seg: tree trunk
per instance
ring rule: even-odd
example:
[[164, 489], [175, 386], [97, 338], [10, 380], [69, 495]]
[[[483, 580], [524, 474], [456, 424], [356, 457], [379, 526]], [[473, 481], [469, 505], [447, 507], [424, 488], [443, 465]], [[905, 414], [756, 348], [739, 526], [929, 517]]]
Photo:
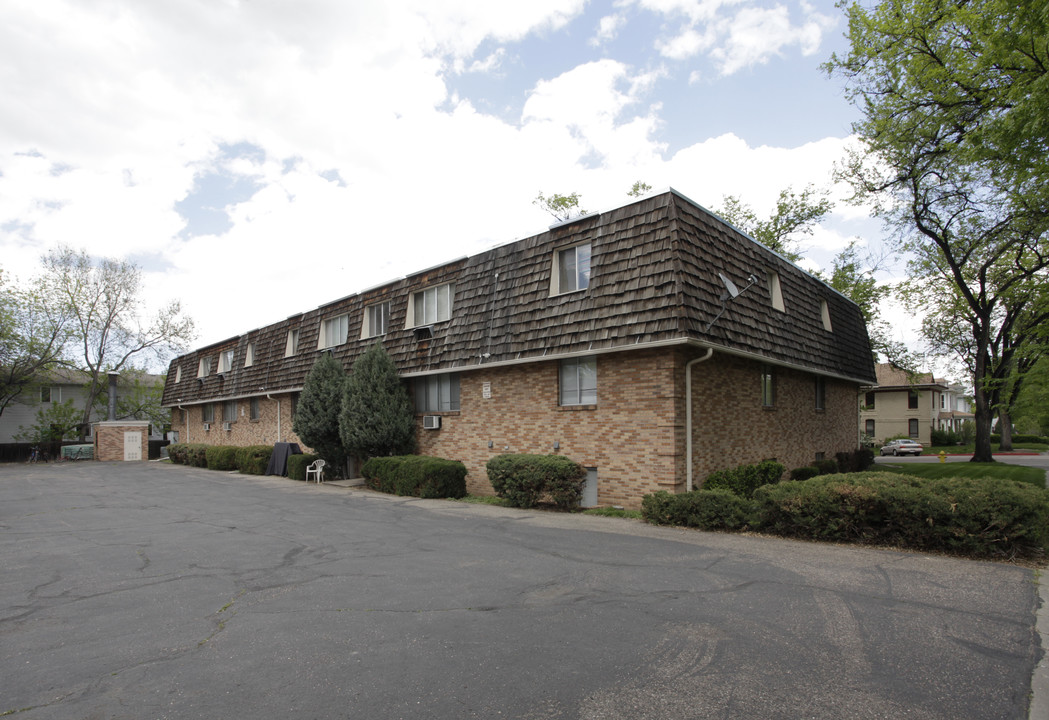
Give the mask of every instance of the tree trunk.
[[974, 377], [974, 397], [975, 445], [974, 452], [971, 462], [994, 462], [990, 438], [992, 413], [986, 388], [986, 379], [988, 368], [988, 355], [981, 345], [977, 352]]
[[1012, 451], [1012, 421], [1011, 414], [1008, 410], [1003, 408], [999, 412], [999, 422], [1000, 444], [999, 451]]

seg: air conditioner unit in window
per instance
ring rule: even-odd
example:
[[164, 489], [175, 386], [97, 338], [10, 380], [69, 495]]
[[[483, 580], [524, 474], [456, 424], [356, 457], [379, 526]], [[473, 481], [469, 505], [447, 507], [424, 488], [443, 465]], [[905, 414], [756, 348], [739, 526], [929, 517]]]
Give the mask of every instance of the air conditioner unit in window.
[[203, 424], [204, 430], [206, 431], [210, 430], [211, 423], [206, 422], [204, 423]]
[[441, 425], [441, 416], [431, 415], [424, 415], [423, 420], [423, 429], [434, 430], [440, 429]]
[[232, 423], [230, 422], [224, 422], [223, 425], [223, 430], [230, 431], [232, 428]]

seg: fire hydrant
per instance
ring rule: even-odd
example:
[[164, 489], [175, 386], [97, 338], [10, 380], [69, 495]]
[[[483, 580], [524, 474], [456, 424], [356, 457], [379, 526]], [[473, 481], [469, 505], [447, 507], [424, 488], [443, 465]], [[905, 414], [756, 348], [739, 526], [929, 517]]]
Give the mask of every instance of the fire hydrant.
[[939, 454], [939, 462], [941, 463], [945, 463], [946, 461], [946, 455], [945, 451], [941, 450]]

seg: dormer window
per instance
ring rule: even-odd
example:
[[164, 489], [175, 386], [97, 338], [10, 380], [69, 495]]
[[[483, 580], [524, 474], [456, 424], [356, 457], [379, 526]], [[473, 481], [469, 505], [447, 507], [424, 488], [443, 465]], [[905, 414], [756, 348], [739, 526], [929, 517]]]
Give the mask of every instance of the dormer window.
[[391, 303], [387, 301], [368, 306], [365, 312], [363, 321], [361, 338], [365, 339], [378, 336], [385, 335], [387, 332], [390, 314]]
[[318, 343], [318, 349], [323, 349], [330, 348], [345, 344], [347, 340], [349, 323], [349, 314], [344, 314], [337, 317], [329, 319], [323, 321], [320, 335]]
[[219, 357], [219, 363], [218, 370], [219, 374], [228, 372], [232, 369], [234, 357], [234, 350], [231, 349], [220, 352]]
[[591, 243], [587, 243], [560, 250], [555, 253], [554, 265], [551, 276], [551, 295], [562, 294], [586, 289], [589, 285], [591, 266]]
[[768, 285], [772, 306], [776, 311], [785, 312], [785, 308], [783, 300], [779, 274], [774, 271], [769, 271], [767, 274]]
[[197, 377], [202, 378], [207, 377], [211, 372], [211, 358], [209, 357], [199, 359]]
[[244, 363], [244, 367], [249, 367], [254, 364], [255, 354], [255, 343], [249, 342], [246, 347], [245, 358]]
[[432, 287], [412, 294], [410, 300], [409, 317], [413, 323], [407, 327], [415, 327], [429, 325], [450, 319], [454, 294], [454, 284], [448, 284]]
[[832, 326], [828, 303], [825, 299], [820, 299], [820, 311], [824, 330], [828, 332], [832, 332]]
[[298, 353], [299, 333], [299, 329], [292, 329], [288, 331], [285, 352], [285, 357], [290, 357]]
[[179, 383], [181, 380], [181, 365], [177, 366], [176, 367], [175, 383]]

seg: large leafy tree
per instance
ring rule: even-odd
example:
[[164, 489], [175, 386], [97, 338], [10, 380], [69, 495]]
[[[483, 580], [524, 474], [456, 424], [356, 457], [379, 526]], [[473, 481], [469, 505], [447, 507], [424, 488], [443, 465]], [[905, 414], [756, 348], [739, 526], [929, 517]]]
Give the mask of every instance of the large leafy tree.
[[376, 343], [357, 358], [345, 383], [339, 422], [340, 434], [347, 453], [362, 460], [372, 457], [414, 453], [417, 446], [413, 403], [398, 375], [396, 365], [380, 343]]
[[798, 247], [803, 236], [809, 235], [834, 207], [826, 193], [810, 185], [799, 191], [789, 187], [780, 192], [774, 209], [767, 218], [759, 217], [752, 208], [736, 196], [724, 196], [722, 208], [715, 210], [723, 219], [747, 233], [762, 244], [793, 262], [798, 262], [802, 257]]
[[1031, 348], [1030, 334], [1049, 319], [1043, 312], [1049, 266], [1049, 123], [1044, 122], [1049, 110], [1049, 43], [1047, 6], [1043, 3], [1016, 3], [1004, 0], [885, 0], [872, 7], [855, 3], [847, 5], [850, 49], [845, 57], [833, 56], [826, 70], [846, 80], [849, 97], [864, 115], [853, 127], [862, 144], [842, 168], [859, 201], [872, 203], [895, 232], [901, 250], [911, 255], [908, 297], [914, 305], [931, 312], [947, 307], [945, 320], [961, 323], [966, 333], [974, 379], [976, 439], [974, 461], [991, 461], [990, 429], [995, 396], [1014, 365], [1003, 348]]
[[339, 420], [346, 376], [342, 363], [330, 353], [325, 352], [320, 355], [307, 375], [298, 401], [293, 423], [293, 429], [300, 439], [328, 462], [334, 472], [339, 473], [344, 467], [346, 459], [339, 428]]
[[162, 362], [169, 353], [182, 349], [195, 335], [193, 321], [182, 313], [179, 301], [172, 301], [150, 318], [142, 315], [142, 277], [140, 269], [130, 261], [105, 258], [95, 260], [84, 252], [61, 245], [43, 257], [44, 271], [36, 286], [38, 293], [50, 307], [58, 308], [69, 317], [68, 329], [72, 338], [66, 357], [68, 364], [81, 370], [87, 375], [87, 401], [83, 410], [82, 423], [85, 428], [90, 421], [91, 407], [106, 392], [108, 372], [119, 371], [152, 353]]
[[51, 304], [36, 289], [24, 289], [10, 285], [0, 270], [0, 416], [11, 401], [37, 383], [39, 377], [55, 366], [62, 357], [68, 337], [68, 316], [64, 306]]

